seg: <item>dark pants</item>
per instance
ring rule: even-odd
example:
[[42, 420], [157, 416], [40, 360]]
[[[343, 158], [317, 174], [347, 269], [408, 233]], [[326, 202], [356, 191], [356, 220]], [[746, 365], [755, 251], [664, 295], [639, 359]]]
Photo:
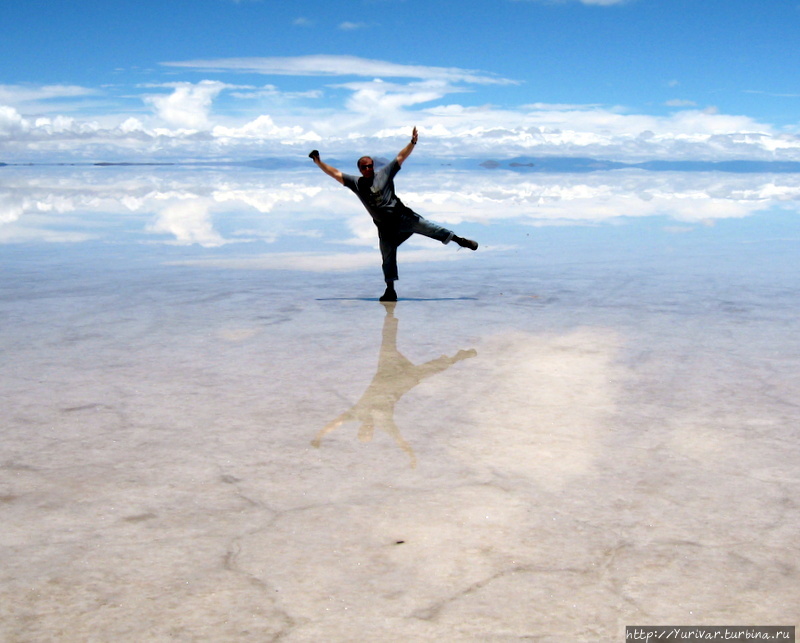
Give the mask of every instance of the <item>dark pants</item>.
[[397, 224], [378, 224], [378, 229], [383, 272], [386, 283], [398, 280], [397, 255], [397, 250], [400, 245], [415, 233], [435, 239], [447, 244], [455, 236], [453, 232], [423, 218], [409, 209], [402, 212], [397, 218]]

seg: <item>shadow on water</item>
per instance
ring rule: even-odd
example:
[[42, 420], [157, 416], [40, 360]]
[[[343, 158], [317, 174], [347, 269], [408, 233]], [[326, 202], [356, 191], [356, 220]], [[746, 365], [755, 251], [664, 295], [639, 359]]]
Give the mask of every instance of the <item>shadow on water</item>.
[[443, 372], [459, 361], [477, 356], [475, 349], [457, 351], [452, 357], [444, 356], [415, 366], [397, 350], [398, 319], [394, 314], [396, 303], [383, 302], [386, 312], [383, 324], [382, 341], [379, 353], [377, 372], [359, 401], [324, 427], [311, 442], [312, 446], [319, 448], [323, 438], [345, 423], [359, 421], [358, 439], [363, 442], [371, 442], [376, 427], [386, 432], [409, 455], [411, 468], [416, 467], [416, 457], [413, 450], [403, 437], [394, 420], [395, 406], [402, 397], [426, 378]]

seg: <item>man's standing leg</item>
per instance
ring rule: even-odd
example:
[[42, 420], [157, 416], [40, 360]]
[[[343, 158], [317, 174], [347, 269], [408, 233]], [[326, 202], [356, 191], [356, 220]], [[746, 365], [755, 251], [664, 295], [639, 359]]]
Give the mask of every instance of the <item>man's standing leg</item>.
[[397, 257], [397, 251], [398, 245], [393, 234], [387, 231], [379, 230], [379, 242], [382, 259], [382, 268], [384, 277], [386, 284], [386, 292], [380, 297], [380, 301], [397, 301], [397, 295], [394, 286], [394, 281], [398, 280]]

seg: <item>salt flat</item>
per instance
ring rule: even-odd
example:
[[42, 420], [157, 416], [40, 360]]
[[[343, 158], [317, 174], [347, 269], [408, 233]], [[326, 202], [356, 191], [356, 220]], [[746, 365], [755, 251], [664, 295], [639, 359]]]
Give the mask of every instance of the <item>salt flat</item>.
[[308, 174], [160, 172], [52, 170], [44, 176], [31, 169], [0, 174], [2, 260], [0, 393], [5, 407], [0, 447], [0, 632], [3, 640], [622, 641], [626, 625], [795, 625], [800, 622], [798, 393], [800, 385], [797, 176], [704, 176], [636, 173], [523, 177], [483, 172], [469, 179], [452, 172], [436, 187], [424, 173], [398, 179], [398, 192], [428, 217], [469, 232], [483, 244], [476, 254], [426, 242], [400, 250], [399, 303], [385, 306], [371, 224], [354, 199]]

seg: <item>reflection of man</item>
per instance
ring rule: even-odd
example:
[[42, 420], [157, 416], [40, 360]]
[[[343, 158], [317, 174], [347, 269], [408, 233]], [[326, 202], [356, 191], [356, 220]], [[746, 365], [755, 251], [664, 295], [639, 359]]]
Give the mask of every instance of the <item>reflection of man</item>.
[[418, 133], [415, 126], [410, 141], [389, 164], [375, 172], [373, 159], [367, 155], [358, 160], [358, 167], [361, 173], [360, 178], [347, 174], [321, 161], [316, 149], [308, 155], [324, 172], [350, 189], [358, 196], [372, 217], [378, 231], [386, 290], [380, 301], [397, 301], [394, 283], [398, 278], [397, 265], [397, 248], [414, 233], [420, 234], [440, 241], [446, 244], [453, 240], [460, 246], [475, 250], [479, 247], [477, 242], [459, 237], [452, 232], [423, 218], [402, 203], [395, 193], [393, 179], [417, 143]]
[[426, 378], [444, 371], [457, 362], [477, 355], [476, 350], [462, 350], [452, 357], [443, 356], [420, 365], [414, 365], [397, 350], [398, 319], [393, 315], [395, 303], [385, 303], [386, 313], [383, 326], [382, 339], [377, 371], [371, 383], [359, 401], [349, 410], [343, 413], [323, 428], [312, 442], [312, 446], [319, 447], [323, 437], [345, 423], [352, 421], [361, 422], [358, 436], [363, 443], [372, 439], [376, 425], [386, 431], [410, 457], [412, 467], [416, 467], [416, 459], [413, 450], [402, 437], [394, 419], [395, 404], [410, 390]]

